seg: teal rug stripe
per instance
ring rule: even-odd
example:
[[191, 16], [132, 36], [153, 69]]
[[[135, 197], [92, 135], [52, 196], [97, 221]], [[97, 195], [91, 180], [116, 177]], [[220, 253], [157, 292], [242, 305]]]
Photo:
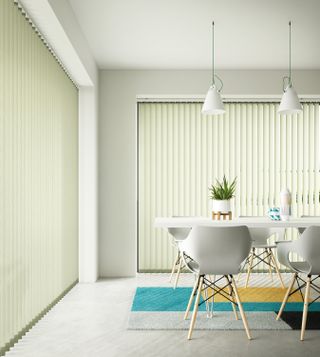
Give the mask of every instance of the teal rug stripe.
[[[157, 312], [166, 311], [185, 311], [192, 289], [188, 287], [182, 287], [174, 289], [169, 287], [137, 287], [132, 306], [131, 311], [153, 311]], [[281, 304], [280, 302], [244, 302], [243, 305], [245, 311], [279, 311]], [[286, 304], [285, 311], [303, 311], [303, 302], [290, 302]], [[232, 311], [231, 303], [227, 302], [218, 302], [214, 304], [214, 311]], [[309, 307], [309, 311], [320, 311], [320, 303], [314, 303]], [[199, 306], [199, 311], [205, 311], [205, 303]]]

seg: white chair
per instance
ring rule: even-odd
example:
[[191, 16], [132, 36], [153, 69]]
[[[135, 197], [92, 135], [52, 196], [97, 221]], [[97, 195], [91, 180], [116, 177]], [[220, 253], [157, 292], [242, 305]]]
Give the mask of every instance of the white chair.
[[[289, 268], [294, 272], [291, 282], [288, 288], [276, 319], [279, 320], [285, 307], [287, 301], [290, 296], [298, 291], [302, 294], [302, 290], [305, 286], [304, 305], [301, 330], [301, 341], [304, 340], [305, 329], [307, 320], [308, 308], [311, 304], [320, 298], [320, 288], [313, 282], [320, 277], [320, 226], [312, 226], [305, 229], [300, 238], [294, 241], [280, 242], [277, 243], [277, 249], [279, 262]], [[288, 255], [292, 252], [296, 253], [305, 260], [303, 261], [291, 261]], [[318, 296], [313, 301], [309, 302], [310, 294], [310, 288], [317, 292]], [[307, 280], [302, 279], [298, 274], [303, 274], [307, 275]], [[293, 290], [293, 287], [296, 280], [298, 288]], [[312, 279], [313, 275], [317, 276]]]
[[[242, 271], [247, 267], [247, 273], [245, 287], [248, 287], [251, 272], [259, 263], [264, 263], [268, 266], [270, 275], [272, 280], [272, 271], [275, 270], [279, 278], [281, 284], [283, 288], [285, 288], [279, 268], [275, 257], [272, 250], [276, 248], [276, 244], [270, 244], [268, 241], [271, 236], [275, 235], [277, 239], [284, 240], [285, 230], [284, 228], [270, 228], [261, 227], [257, 228], [248, 228], [251, 234], [252, 240], [252, 248], [250, 254], [245, 263], [238, 277], [238, 282]], [[251, 218], [249, 219], [256, 218], [258, 219], [262, 217], [250, 217], [240, 216], [239, 219]]]
[[191, 229], [192, 228], [175, 228], [171, 227], [173, 228], [168, 228], [168, 232], [172, 237], [173, 238], [172, 242], [173, 246], [177, 249], [177, 255], [173, 265], [170, 277], [170, 283], [172, 280], [173, 276], [176, 270], [176, 277], [174, 283], [174, 289], [177, 286], [181, 270], [182, 269], [184, 265], [183, 260], [181, 256], [179, 248], [179, 244], [187, 237]]
[[[194, 298], [196, 295], [188, 336], [190, 341], [195, 322], [199, 305], [208, 301], [213, 300], [215, 295], [220, 294], [230, 301], [236, 317], [237, 318], [236, 306], [238, 305], [248, 339], [251, 339], [250, 333], [246, 318], [239, 296], [237, 287], [233, 275], [239, 273], [241, 265], [248, 255], [251, 247], [251, 238], [249, 230], [246, 226], [238, 226], [233, 227], [194, 227], [187, 238], [180, 245], [180, 250], [184, 256], [192, 257], [193, 261], [185, 260], [186, 267], [196, 275], [196, 281], [188, 303], [184, 318], [187, 319]], [[209, 287], [213, 293], [208, 297], [206, 293], [204, 301], [200, 303], [200, 298], [201, 292], [208, 292]], [[216, 284], [224, 278], [227, 284], [222, 287]], [[211, 281], [211, 275], [223, 275], [217, 280]]]
[[[301, 215], [301, 219], [302, 218], [314, 219], [318, 223], [320, 224], [320, 216], [315, 216], [305, 215]], [[299, 235], [300, 234], [302, 234], [306, 228], [303, 228], [302, 227], [298, 228]]]

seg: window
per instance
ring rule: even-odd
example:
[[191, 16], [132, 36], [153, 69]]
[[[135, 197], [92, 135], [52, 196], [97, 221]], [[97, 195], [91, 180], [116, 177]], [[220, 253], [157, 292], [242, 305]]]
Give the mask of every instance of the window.
[[[319, 103], [303, 103], [303, 115], [281, 116], [277, 114], [278, 103], [225, 103], [226, 114], [222, 116], [201, 116], [201, 103], [138, 103], [138, 115], [139, 137], [138, 144], [139, 157], [138, 168], [139, 208], [138, 217], [139, 271], [162, 271], [171, 269], [175, 253], [164, 230], [154, 228], [154, 217], [159, 216], [209, 216], [211, 209], [208, 192], [208, 188], [217, 178], [221, 179], [224, 174], [231, 179], [237, 176], [237, 185], [236, 196], [232, 203], [232, 209], [235, 215], [266, 215], [269, 206], [278, 206], [280, 189], [288, 187], [293, 195], [293, 216], [306, 215], [320, 215], [319, 136]], [[289, 230], [288, 239], [295, 233]]]

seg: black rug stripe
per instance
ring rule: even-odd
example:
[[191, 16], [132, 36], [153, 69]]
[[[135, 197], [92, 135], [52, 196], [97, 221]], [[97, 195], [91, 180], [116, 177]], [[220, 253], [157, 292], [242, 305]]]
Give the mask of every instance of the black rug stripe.
[[[282, 314], [281, 319], [285, 322], [294, 330], [299, 330], [301, 329], [302, 317], [302, 312], [288, 311], [284, 311]], [[307, 319], [306, 330], [320, 330], [320, 312], [316, 311], [309, 311], [308, 314]]]

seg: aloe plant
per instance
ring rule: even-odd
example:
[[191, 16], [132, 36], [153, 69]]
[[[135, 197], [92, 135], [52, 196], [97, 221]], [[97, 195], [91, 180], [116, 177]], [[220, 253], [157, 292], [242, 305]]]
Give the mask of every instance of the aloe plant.
[[229, 184], [228, 180], [226, 178], [224, 174], [222, 181], [221, 182], [217, 180], [216, 181], [216, 185], [211, 184], [211, 187], [209, 187], [210, 197], [213, 200], [229, 200], [234, 197], [235, 190], [236, 186], [236, 178]]

